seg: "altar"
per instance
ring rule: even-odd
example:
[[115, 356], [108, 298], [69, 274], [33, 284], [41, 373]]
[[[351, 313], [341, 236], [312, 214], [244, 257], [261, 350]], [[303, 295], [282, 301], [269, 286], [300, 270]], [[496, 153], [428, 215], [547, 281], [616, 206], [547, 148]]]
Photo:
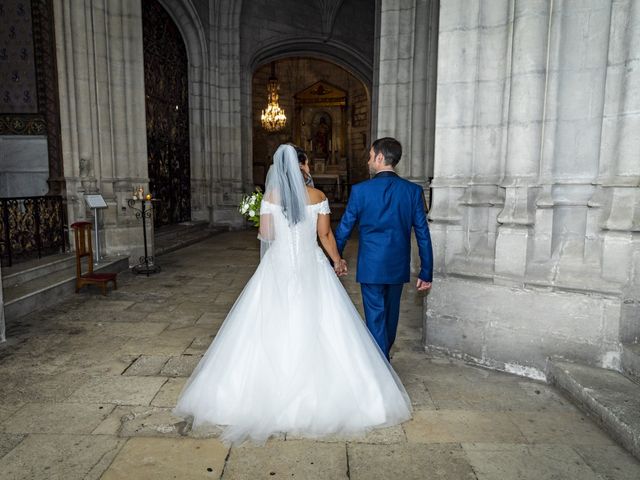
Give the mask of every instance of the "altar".
[[345, 193], [344, 188], [346, 181], [346, 175], [343, 175], [335, 173], [313, 173], [314, 186], [324, 192], [330, 202], [340, 202], [344, 201], [344, 195]]

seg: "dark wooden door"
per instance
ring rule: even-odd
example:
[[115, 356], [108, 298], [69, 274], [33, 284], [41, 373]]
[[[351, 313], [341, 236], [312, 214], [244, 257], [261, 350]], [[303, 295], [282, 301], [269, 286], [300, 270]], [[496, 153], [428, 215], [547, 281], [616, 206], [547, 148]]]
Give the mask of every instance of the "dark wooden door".
[[157, 227], [191, 220], [189, 133], [188, 116], [188, 61], [185, 47], [181, 34], [172, 19], [157, 0], [142, 0], [144, 60], [148, 161], [151, 194], [160, 201], [156, 204], [155, 223]]

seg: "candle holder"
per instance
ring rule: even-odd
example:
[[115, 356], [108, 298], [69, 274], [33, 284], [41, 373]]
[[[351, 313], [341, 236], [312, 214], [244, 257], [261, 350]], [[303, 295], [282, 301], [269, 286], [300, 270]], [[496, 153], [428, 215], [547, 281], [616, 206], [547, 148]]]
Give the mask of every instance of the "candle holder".
[[[135, 212], [136, 219], [142, 219], [143, 236], [144, 244], [144, 256], [140, 256], [139, 263], [132, 268], [133, 273], [138, 274], [144, 274], [148, 275], [160, 272], [160, 267], [154, 263], [153, 256], [148, 256], [147, 237], [146, 220], [152, 218], [154, 209], [153, 204], [148, 209], [146, 205], [147, 200], [141, 199], [129, 199], [127, 203]], [[136, 207], [136, 202], [141, 201], [141, 208]], [[149, 200], [150, 203], [155, 200]]]

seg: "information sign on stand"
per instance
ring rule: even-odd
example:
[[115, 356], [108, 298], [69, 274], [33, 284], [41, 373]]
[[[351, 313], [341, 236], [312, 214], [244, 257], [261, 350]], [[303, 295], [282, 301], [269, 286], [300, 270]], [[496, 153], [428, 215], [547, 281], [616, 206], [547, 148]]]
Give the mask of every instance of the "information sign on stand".
[[100, 259], [99, 238], [99, 221], [98, 214], [99, 210], [108, 207], [102, 195], [98, 194], [93, 194], [89, 195], [85, 195], [85, 200], [89, 208], [93, 210], [94, 214], [94, 250], [95, 256], [94, 263], [98, 264]]

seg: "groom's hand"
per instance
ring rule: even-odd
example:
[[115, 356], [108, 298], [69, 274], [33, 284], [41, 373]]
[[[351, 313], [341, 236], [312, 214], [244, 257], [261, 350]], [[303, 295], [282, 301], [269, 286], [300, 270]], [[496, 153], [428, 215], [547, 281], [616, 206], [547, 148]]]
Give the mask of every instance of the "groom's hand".
[[425, 292], [431, 289], [432, 285], [432, 283], [431, 282], [427, 282], [420, 279], [418, 279], [417, 282], [416, 287], [419, 292]]
[[343, 276], [347, 274], [348, 272], [348, 268], [347, 263], [344, 259], [340, 259], [336, 264], [335, 262], [334, 269], [335, 273], [339, 276]]

